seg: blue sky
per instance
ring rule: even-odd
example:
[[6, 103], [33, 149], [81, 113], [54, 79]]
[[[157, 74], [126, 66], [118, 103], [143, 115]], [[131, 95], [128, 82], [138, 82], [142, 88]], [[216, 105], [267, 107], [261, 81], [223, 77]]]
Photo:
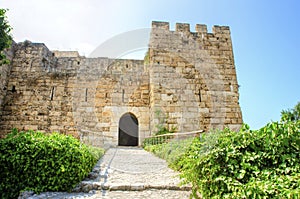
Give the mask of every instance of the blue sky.
[[235, 63], [237, 70], [238, 81], [240, 85], [240, 103], [242, 110], [244, 122], [249, 124], [254, 129], [264, 126], [267, 122], [279, 120], [281, 110], [293, 107], [300, 99], [299, 81], [300, 69], [300, 1], [292, 0], [279, 1], [237, 0], [187, 0], [183, 1], [159, 0], [148, 1], [144, 0], [113, 0], [107, 1], [99, 0], [1, 0], [0, 7], [9, 9], [8, 15], [10, 23], [14, 27], [13, 34], [16, 41], [30, 40], [34, 42], [44, 42], [50, 49], [67, 50], [77, 50], [84, 55], [89, 55], [97, 46], [113, 36], [131, 30], [142, 28], [150, 28], [152, 20], [169, 21], [173, 30], [176, 22], [182, 22], [191, 23], [191, 31], [196, 23], [207, 24], [209, 29], [214, 25], [230, 25], [234, 51]]

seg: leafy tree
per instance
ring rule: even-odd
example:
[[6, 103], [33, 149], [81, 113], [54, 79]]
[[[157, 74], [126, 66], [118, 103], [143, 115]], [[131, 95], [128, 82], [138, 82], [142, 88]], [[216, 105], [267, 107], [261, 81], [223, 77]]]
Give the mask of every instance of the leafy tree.
[[8, 23], [6, 13], [7, 10], [5, 9], [1, 9], [0, 7], [0, 65], [5, 64], [6, 64], [9, 62], [4, 53], [4, 50], [10, 47], [12, 43], [12, 37], [10, 33], [12, 29], [11, 27]]
[[300, 102], [298, 102], [293, 109], [283, 110], [281, 113], [281, 121], [295, 121], [300, 120]]

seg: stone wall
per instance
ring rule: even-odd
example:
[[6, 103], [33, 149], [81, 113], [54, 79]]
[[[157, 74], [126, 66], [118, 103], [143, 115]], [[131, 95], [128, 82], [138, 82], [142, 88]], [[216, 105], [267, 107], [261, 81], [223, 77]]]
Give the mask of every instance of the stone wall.
[[64, 65], [60, 72], [60, 69], [57, 60], [47, 48], [44, 44], [36, 44], [26, 41], [15, 46], [15, 54], [11, 64], [11, 71], [7, 88], [7, 92], [3, 104], [3, 110], [1, 114], [0, 126], [1, 128], [1, 138], [13, 128], [17, 128], [23, 130], [39, 130], [47, 132], [56, 131], [72, 134], [76, 137], [78, 137], [73, 121], [72, 112], [72, 80], [74, 79], [75, 73], [68, 72]]
[[136, 116], [139, 122], [139, 132], [140, 142], [145, 136], [149, 136], [149, 74], [144, 69], [143, 61], [133, 60], [112, 60], [112, 62], [101, 78], [100, 78], [96, 89], [95, 104], [97, 116], [99, 122], [98, 124], [105, 137], [110, 137], [116, 143], [118, 136], [119, 121], [121, 116], [128, 112]]
[[[8, 89], [7, 86], [9, 80], [9, 76], [11, 71], [11, 64], [7, 64], [3, 65], [0, 65], [0, 116], [1, 114], [1, 113], [3, 106], [2, 107], [4, 98], [5, 97]], [[14, 54], [14, 48], [16, 44], [13, 41], [12, 47], [4, 52], [6, 54], [6, 58], [11, 62], [13, 58]]]
[[155, 114], [155, 109], [161, 109], [167, 117], [167, 123], [171, 126], [175, 126], [179, 132], [190, 131], [200, 129], [222, 128], [227, 125], [232, 129], [238, 129], [242, 123], [242, 116], [238, 100], [239, 100], [238, 86], [234, 62], [230, 32], [229, 27], [223, 26], [213, 26], [213, 33], [208, 33], [206, 25], [196, 25], [196, 32], [191, 32], [189, 24], [176, 23], [176, 31], [169, 31], [169, 23], [165, 22], [153, 22], [149, 45], [150, 57], [150, 77], [152, 98], [151, 101], [151, 114], [152, 128], [155, 128], [159, 120]]
[[106, 147], [118, 145], [119, 121], [123, 114], [130, 113], [137, 118], [139, 127], [139, 145], [145, 137], [151, 135], [157, 130], [157, 125], [162, 123], [170, 128], [174, 127], [179, 132], [184, 132], [202, 129], [221, 128], [228, 126], [233, 129], [238, 129], [242, 123], [242, 117], [238, 101], [239, 97], [229, 27], [213, 26], [213, 33], [208, 33], [205, 25], [196, 25], [196, 32], [190, 32], [189, 24], [176, 24], [176, 31], [170, 31], [168, 22], [153, 22], [149, 45], [149, 60], [128, 60], [104, 58], [86, 58], [73, 51], [51, 51], [43, 44], [38, 43], [24, 42], [15, 45], [11, 54], [12, 62], [5, 69], [10, 72], [0, 78], [1, 82], [7, 85], [1, 87], [0, 98], [3, 107], [0, 117], [0, 136], [4, 137], [13, 127], [22, 130], [37, 130], [47, 132], [57, 131], [63, 133], [73, 135], [83, 141], [93, 145]]
[[149, 74], [144, 71], [143, 61], [139, 60], [117, 60], [105, 58], [90, 58], [80, 57], [77, 53], [57, 52], [53, 53], [43, 44], [33, 43], [26, 41], [15, 46], [15, 53], [11, 67], [11, 72], [7, 86], [8, 90], [3, 102], [3, 110], [1, 114], [0, 126], [1, 130], [1, 137], [3, 137], [13, 128], [17, 128], [21, 130], [37, 130], [47, 132], [51, 132], [55, 131], [73, 135], [91, 144], [100, 146], [109, 145], [116, 145], [118, 138], [118, 123], [121, 116], [128, 112], [133, 114], [139, 119], [140, 144], [144, 136], [149, 136]]

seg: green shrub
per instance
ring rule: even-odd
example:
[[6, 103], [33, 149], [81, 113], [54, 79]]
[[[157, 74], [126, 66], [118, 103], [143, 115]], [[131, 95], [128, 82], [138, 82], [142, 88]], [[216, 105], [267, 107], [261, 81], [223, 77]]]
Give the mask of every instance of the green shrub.
[[156, 135], [161, 135], [173, 133], [175, 132], [177, 128], [175, 127], [168, 128], [160, 125], [157, 125], [158, 130], [157, 131], [155, 134]]
[[181, 159], [179, 163], [182, 172], [181, 177], [188, 183], [192, 183], [193, 189], [193, 195], [197, 198], [200, 192], [203, 198], [300, 198], [300, 122], [293, 122], [279, 123], [277, 122], [271, 123], [256, 131], [249, 130], [249, 127], [245, 126], [238, 134], [227, 129], [221, 132], [213, 144], [207, 144], [210, 139], [207, 137], [198, 138], [194, 140], [186, 154]]
[[[171, 135], [167, 135], [166, 134], [171, 134], [175, 132], [176, 131], [176, 127], [168, 128], [164, 127], [163, 124], [159, 124], [161, 125], [157, 125], [157, 132], [154, 133], [154, 136], [160, 136], [158, 137], [153, 137], [145, 138], [142, 145], [144, 147], [151, 145], [156, 145], [164, 143], [168, 141], [174, 137]], [[165, 135], [166, 135], [167, 136], [163, 136]]]
[[70, 136], [67, 136], [56, 133], [46, 135], [40, 132], [35, 132], [31, 131], [25, 132], [18, 132], [17, 130], [13, 130], [13, 132], [7, 136], [7, 138], [0, 140], [0, 177], [1, 181], [0, 186], [0, 192], [1, 198], [16, 198], [22, 190], [31, 190], [37, 193], [48, 191], [70, 191], [79, 182], [85, 178], [95, 164], [101, 152], [96, 150], [81, 143], [76, 139]]
[[96, 147], [89, 145], [87, 145], [88, 150], [95, 159], [98, 160], [104, 155], [105, 151], [103, 148]]
[[178, 166], [178, 161], [180, 160], [181, 156], [185, 154], [186, 150], [188, 149], [190, 145], [193, 140], [193, 138], [185, 138], [187, 139], [183, 139], [177, 140], [179, 139], [174, 139], [171, 141], [167, 143], [163, 143], [155, 145], [146, 145], [144, 149], [167, 161], [170, 167], [176, 170], [179, 170], [180, 168], [179, 164]]
[[153, 137], [145, 138], [142, 145], [144, 147], [153, 145], [157, 145], [165, 143], [171, 139], [172, 138], [174, 137], [170, 135], [168, 136]]
[[288, 121], [295, 121], [300, 120], [300, 102], [298, 102], [293, 109], [283, 110], [281, 112], [281, 121], [285, 122]]

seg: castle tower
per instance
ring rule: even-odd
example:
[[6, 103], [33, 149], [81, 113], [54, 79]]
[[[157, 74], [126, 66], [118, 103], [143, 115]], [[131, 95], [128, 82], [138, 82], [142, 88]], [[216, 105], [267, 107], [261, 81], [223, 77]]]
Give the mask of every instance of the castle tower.
[[[163, 116], [169, 128], [175, 127], [180, 132], [186, 132], [200, 129], [207, 130], [213, 128], [224, 128], [226, 125], [232, 129], [239, 129], [242, 123], [242, 117], [238, 99], [239, 101], [238, 85], [236, 76], [230, 32], [229, 27], [225, 26], [214, 26], [212, 33], [208, 33], [206, 25], [197, 24], [195, 28], [195, 32], [190, 32], [190, 24], [181, 23], [177, 23], [175, 31], [169, 31], [169, 23], [165, 22], [152, 22], [152, 28], [149, 45], [150, 69], [150, 96], [151, 130], [155, 128]], [[160, 112], [160, 116], [154, 113]]]

